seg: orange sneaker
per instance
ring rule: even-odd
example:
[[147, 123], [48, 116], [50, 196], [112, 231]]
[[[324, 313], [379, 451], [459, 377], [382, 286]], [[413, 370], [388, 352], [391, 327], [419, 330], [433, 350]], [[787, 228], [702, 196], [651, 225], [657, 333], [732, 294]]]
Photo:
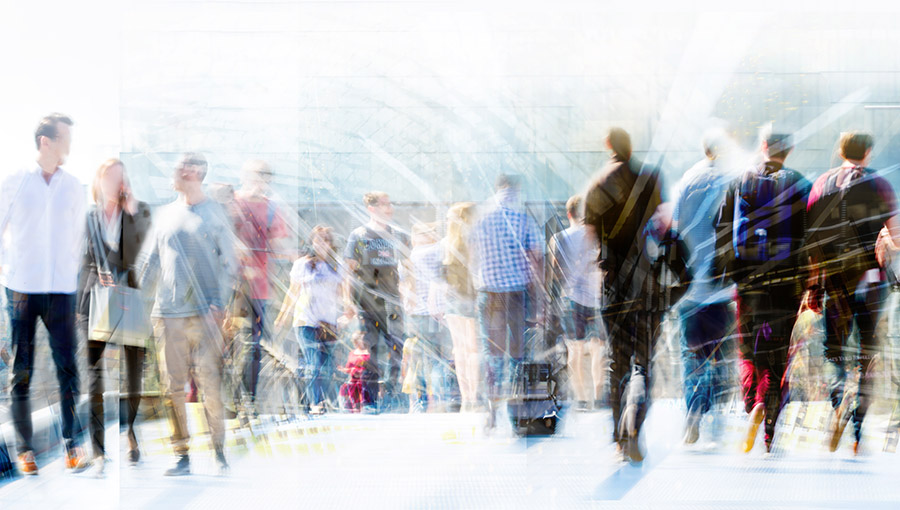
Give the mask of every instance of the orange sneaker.
[[749, 424], [746, 437], [742, 445], [743, 453], [749, 453], [753, 448], [759, 427], [762, 423], [765, 417], [765, 407], [763, 403], [758, 403], [752, 408], [749, 419]]
[[38, 475], [38, 469], [36, 464], [34, 455], [32, 451], [26, 451], [18, 455], [19, 466], [22, 473], [26, 475]]
[[91, 463], [80, 447], [74, 447], [67, 450], [65, 462], [66, 468], [75, 473], [81, 472], [90, 467]]

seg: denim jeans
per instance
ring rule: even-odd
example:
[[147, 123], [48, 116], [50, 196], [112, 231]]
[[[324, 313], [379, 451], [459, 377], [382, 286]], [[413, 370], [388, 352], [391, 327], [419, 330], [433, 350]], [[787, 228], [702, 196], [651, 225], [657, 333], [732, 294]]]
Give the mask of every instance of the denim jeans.
[[372, 399], [377, 399], [379, 395], [378, 383], [383, 373], [379, 366], [379, 340], [383, 341], [388, 353], [388, 365], [387, 376], [384, 382], [384, 395], [392, 399], [399, 397], [401, 386], [400, 378], [402, 354], [405, 335], [403, 311], [400, 306], [378, 299], [372, 308], [359, 307], [358, 315], [361, 331], [365, 333], [364, 340], [365, 344], [370, 353], [370, 361], [364, 376], [364, 381], [368, 392]]
[[319, 405], [325, 402], [326, 396], [330, 391], [335, 369], [333, 355], [335, 341], [322, 341], [317, 339], [317, 327], [295, 327], [295, 333], [302, 353], [303, 359], [300, 365], [302, 369], [302, 375], [308, 389], [309, 403], [313, 405]]
[[[411, 315], [409, 334], [418, 338], [417, 348], [421, 350], [423, 371], [421, 381], [432, 397], [438, 401], [446, 401], [450, 393], [450, 364], [452, 360], [452, 351], [448, 332], [438, 321], [429, 315]], [[424, 404], [421, 398], [420, 402]]]
[[726, 390], [726, 381], [727, 373], [724, 356], [729, 336], [734, 324], [734, 314], [728, 309], [728, 303], [717, 303], [706, 305], [687, 302], [682, 305], [681, 312], [682, 340], [682, 355], [685, 399], [688, 411], [701, 414], [708, 412]]
[[509, 385], [515, 366], [524, 360], [524, 342], [526, 306], [524, 291], [506, 292], [478, 292], [476, 308], [480, 338], [486, 367], [486, 381], [489, 399], [497, 400]]
[[60, 389], [62, 426], [62, 433], [67, 449], [78, 445], [77, 435], [80, 431], [76, 406], [79, 393], [79, 378], [75, 355], [77, 348], [75, 329], [75, 294], [24, 294], [7, 289], [7, 307], [11, 327], [12, 345], [15, 352], [12, 373], [12, 412], [17, 438], [19, 452], [32, 450], [33, 427], [29, 394], [35, 359], [34, 340], [38, 317], [42, 320], [49, 333], [49, 340]]

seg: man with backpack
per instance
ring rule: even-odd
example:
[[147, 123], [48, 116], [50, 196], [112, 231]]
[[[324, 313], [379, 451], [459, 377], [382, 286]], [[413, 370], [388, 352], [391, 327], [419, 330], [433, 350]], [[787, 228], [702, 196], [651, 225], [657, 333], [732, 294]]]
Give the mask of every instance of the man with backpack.
[[[858, 453], [862, 422], [872, 398], [874, 377], [869, 368], [878, 350], [875, 329], [888, 286], [884, 273], [878, 266], [886, 251], [890, 256], [900, 242], [900, 223], [897, 218], [898, 208], [894, 192], [889, 182], [867, 166], [873, 144], [873, 136], [863, 133], [850, 132], [842, 135], [839, 144], [843, 164], [825, 173], [816, 180], [809, 198], [811, 281], [827, 294], [825, 313], [826, 326], [825, 361], [826, 378], [835, 415], [832, 425], [829, 448], [832, 452], [837, 449], [845, 426], [852, 416], [854, 427], [854, 454]], [[851, 360], [859, 379], [857, 396], [852, 399], [845, 395], [846, 360]], [[847, 343], [855, 321], [858, 331], [859, 345], [849, 353]], [[882, 250], [881, 257], [876, 256], [877, 242]], [[879, 240], [879, 233], [883, 230], [883, 239]]]
[[765, 421], [764, 441], [767, 452], [771, 451], [776, 420], [784, 402], [785, 391], [782, 382], [786, 367], [792, 329], [802, 298], [804, 282], [805, 253], [803, 249], [806, 223], [806, 204], [811, 185], [799, 172], [784, 167], [784, 162], [794, 146], [789, 135], [772, 133], [764, 138], [761, 149], [764, 162], [746, 172], [729, 186], [716, 223], [716, 263], [718, 274], [730, 277], [737, 284], [739, 372], [746, 412], [751, 416], [743, 448], [746, 453], [753, 449], [759, 426]]

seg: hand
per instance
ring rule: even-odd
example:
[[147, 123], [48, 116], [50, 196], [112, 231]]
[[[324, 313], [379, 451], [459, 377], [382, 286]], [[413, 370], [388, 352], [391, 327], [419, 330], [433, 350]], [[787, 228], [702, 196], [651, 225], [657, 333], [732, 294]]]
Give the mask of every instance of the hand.
[[880, 267], [885, 268], [891, 264], [891, 260], [898, 249], [893, 240], [887, 227], [883, 227], [879, 233], [879, 235], [876, 241], [875, 252], [877, 261]]
[[110, 272], [100, 271], [98, 274], [98, 280], [101, 286], [108, 287], [115, 286], [115, 282], [111, 273]]
[[274, 325], [275, 329], [278, 330], [284, 329], [288, 321], [287, 320], [287, 314], [279, 314], [275, 320]]
[[824, 297], [824, 290], [820, 287], [817, 286], [806, 291], [803, 303], [802, 308], [810, 310], [818, 314], [822, 314], [822, 305]]

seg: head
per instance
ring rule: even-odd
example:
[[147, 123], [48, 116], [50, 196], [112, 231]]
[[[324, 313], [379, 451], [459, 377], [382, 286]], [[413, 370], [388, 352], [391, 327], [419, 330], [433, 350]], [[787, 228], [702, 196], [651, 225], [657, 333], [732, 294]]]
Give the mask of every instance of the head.
[[703, 135], [701, 142], [704, 153], [707, 158], [711, 160], [715, 160], [724, 153], [728, 151], [730, 147], [730, 140], [728, 134], [722, 129], [717, 128], [706, 131]]
[[579, 224], [583, 221], [583, 204], [581, 195], [574, 195], [567, 199], [566, 206], [567, 217], [571, 225]]
[[448, 209], [447, 216], [447, 231], [446, 233], [448, 248], [444, 263], [449, 265], [455, 261], [464, 262], [462, 259], [467, 258], [467, 240], [470, 229], [475, 220], [475, 202], [461, 202], [453, 205]]
[[365, 340], [365, 333], [362, 331], [355, 331], [351, 337], [351, 341], [353, 346], [357, 349], [364, 350], [366, 349]]
[[432, 244], [438, 241], [438, 232], [436, 223], [416, 223], [412, 229], [412, 242], [413, 246], [423, 246]]
[[859, 132], [846, 132], [841, 134], [839, 142], [839, 148], [841, 156], [845, 160], [864, 165], [868, 163], [872, 148], [874, 144], [874, 139], [870, 134]]
[[173, 179], [173, 186], [176, 191], [183, 192], [193, 188], [200, 188], [208, 170], [208, 164], [206, 159], [202, 154], [198, 153], [189, 152], [183, 154], [175, 168]]
[[793, 148], [793, 138], [788, 134], [772, 132], [766, 135], [763, 140], [762, 145], [762, 152], [768, 161], [775, 161], [783, 163], [787, 158]]
[[130, 192], [130, 188], [124, 166], [122, 160], [111, 158], [102, 163], [96, 171], [92, 184], [91, 192], [93, 200], [97, 205], [102, 206], [115, 201], [122, 208]]
[[324, 260], [329, 260], [334, 258], [335, 249], [332, 228], [322, 225], [316, 225], [311, 231], [309, 239], [309, 244], [317, 258]]
[[495, 181], [495, 191], [508, 190], [518, 191], [521, 187], [521, 176], [512, 174], [500, 174]]
[[390, 221], [393, 217], [393, 206], [387, 193], [379, 191], [373, 191], [365, 194], [363, 200], [371, 219], [386, 223]]
[[613, 154], [616, 158], [622, 161], [626, 161], [630, 160], [632, 153], [632, 146], [629, 134], [623, 129], [619, 127], [614, 127], [609, 130], [606, 139], [606, 143], [607, 147]]
[[269, 165], [265, 161], [259, 160], [249, 160], [243, 166], [241, 172], [241, 181], [243, 189], [251, 195], [264, 195], [268, 192], [273, 173]]
[[68, 117], [59, 113], [54, 113], [43, 117], [35, 131], [35, 139], [36, 147], [42, 157], [50, 158], [56, 161], [58, 166], [64, 164], [70, 152], [71, 138], [71, 127], [75, 123]]

